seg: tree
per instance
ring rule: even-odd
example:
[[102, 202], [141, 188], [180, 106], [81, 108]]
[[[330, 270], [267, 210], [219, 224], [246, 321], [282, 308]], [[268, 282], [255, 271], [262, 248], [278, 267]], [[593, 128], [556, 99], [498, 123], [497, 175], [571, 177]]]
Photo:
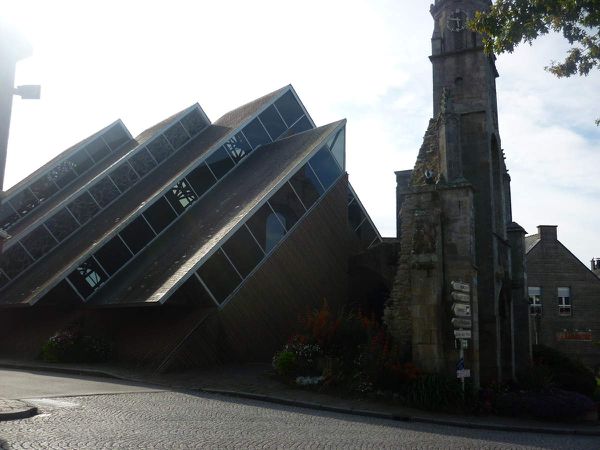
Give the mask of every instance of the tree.
[[[478, 12], [470, 24], [471, 28], [484, 35], [483, 41], [486, 52], [499, 54], [506, 52], [511, 53], [520, 42], [532, 43], [537, 37], [553, 31], [560, 33], [565, 37], [571, 46], [563, 62], [552, 61], [545, 69], [560, 78], [577, 74], [586, 76], [594, 69], [600, 69], [600, 0], [497, 0], [487, 12]], [[600, 125], [600, 118], [595, 123]]]
[[546, 69], [558, 77], [568, 77], [575, 74], [586, 75], [595, 67], [600, 68], [600, 0], [497, 0], [487, 12], [478, 12], [470, 25], [475, 30], [483, 34], [485, 50], [490, 53], [512, 52], [520, 42], [531, 42], [539, 36], [553, 31], [562, 33], [572, 47], [562, 63], [553, 62]]

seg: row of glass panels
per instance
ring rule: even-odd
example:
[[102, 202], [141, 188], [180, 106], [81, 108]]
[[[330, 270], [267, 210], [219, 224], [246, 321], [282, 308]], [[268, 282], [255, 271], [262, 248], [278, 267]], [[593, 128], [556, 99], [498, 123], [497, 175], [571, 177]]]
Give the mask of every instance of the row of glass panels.
[[343, 170], [332, 155], [344, 155], [343, 139], [344, 133], [343, 127], [336, 135], [343, 137], [330, 149], [326, 144], [284, 184], [254, 213], [250, 216], [240, 228], [226, 240], [194, 273], [179, 289], [184, 291], [190, 290], [200, 302], [206, 304], [212, 302], [218, 305], [223, 305], [229, 297], [305, 215], [310, 208], [317, 203], [340, 176]]
[[108, 174], [96, 180], [65, 207], [59, 209], [40, 225], [14, 243], [9, 242], [10, 247], [5, 250], [0, 261], [0, 288], [17, 277], [35, 261], [39, 260], [121, 196], [135, 185], [206, 127], [207, 123], [197, 107], [178, 120], [144, 146], [135, 150], [114, 166]]
[[113, 152], [126, 143], [130, 141], [131, 137], [122, 123], [118, 122], [109, 128], [101, 135], [78, 150], [65, 160], [59, 163], [23, 189], [7, 197], [0, 208], [0, 229], [9, 230], [39, 205], [55, 195], [60, 191], [70, 185], [77, 179], [105, 159]]
[[348, 192], [348, 222], [350, 227], [361, 241], [365, 244], [367, 248], [381, 241], [381, 237], [372, 223], [359, 201], [354, 194], [349, 185]]
[[67, 279], [83, 299], [87, 299], [111, 277], [126, 266], [132, 258], [169, 226], [195, 202], [210, 190], [215, 184], [232, 170], [238, 163], [259, 146], [272, 142], [288, 131], [295, 133], [303, 131], [312, 127], [292, 93], [288, 92], [249, 123], [192, 170], [161, 197], [147, 206], [140, 216], [133, 221], [72, 272]]

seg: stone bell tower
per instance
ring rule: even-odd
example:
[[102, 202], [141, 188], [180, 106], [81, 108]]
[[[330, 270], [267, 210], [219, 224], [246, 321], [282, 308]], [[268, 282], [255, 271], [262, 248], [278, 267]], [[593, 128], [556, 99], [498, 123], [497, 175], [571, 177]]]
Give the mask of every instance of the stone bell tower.
[[[398, 237], [401, 243], [397, 278], [386, 309], [386, 321], [395, 335], [403, 344], [406, 354], [426, 370], [454, 372], [461, 357], [473, 374], [476, 384], [515, 377], [517, 367], [528, 362], [528, 323], [524, 268], [524, 230], [512, 221], [509, 177], [499, 135], [495, 80], [498, 76], [494, 56], [484, 54], [481, 36], [467, 28], [476, 11], [487, 10], [490, 0], [436, 0], [430, 10], [434, 20], [431, 61], [433, 70], [433, 113], [413, 170], [397, 172]], [[457, 282], [469, 289], [462, 306], [457, 306], [453, 289]], [[454, 338], [456, 328], [471, 331], [466, 343]]]

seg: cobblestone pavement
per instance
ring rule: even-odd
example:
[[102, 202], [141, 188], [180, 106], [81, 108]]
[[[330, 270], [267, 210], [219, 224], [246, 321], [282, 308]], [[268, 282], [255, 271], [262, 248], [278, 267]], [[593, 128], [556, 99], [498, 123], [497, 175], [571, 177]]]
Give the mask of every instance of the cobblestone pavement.
[[28, 402], [37, 406], [41, 414], [32, 418], [0, 423], [0, 449], [48, 449], [157, 448], [395, 448], [423, 449], [440, 448], [509, 448], [598, 449], [598, 438], [461, 429], [452, 427], [398, 422], [273, 405], [256, 401], [232, 399], [215, 395], [197, 395], [175, 392], [150, 392], [37, 399], [27, 399]]

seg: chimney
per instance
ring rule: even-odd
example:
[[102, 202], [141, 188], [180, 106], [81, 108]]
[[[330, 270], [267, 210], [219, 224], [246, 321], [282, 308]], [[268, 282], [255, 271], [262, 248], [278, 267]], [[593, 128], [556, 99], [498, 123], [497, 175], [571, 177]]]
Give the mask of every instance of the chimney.
[[553, 225], [539, 225], [538, 228], [538, 233], [541, 241], [557, 241], [557, 227], [559, 226]]
[[600, 270], [600, 258], [592, 258], [591, 263], [591, 271]]

